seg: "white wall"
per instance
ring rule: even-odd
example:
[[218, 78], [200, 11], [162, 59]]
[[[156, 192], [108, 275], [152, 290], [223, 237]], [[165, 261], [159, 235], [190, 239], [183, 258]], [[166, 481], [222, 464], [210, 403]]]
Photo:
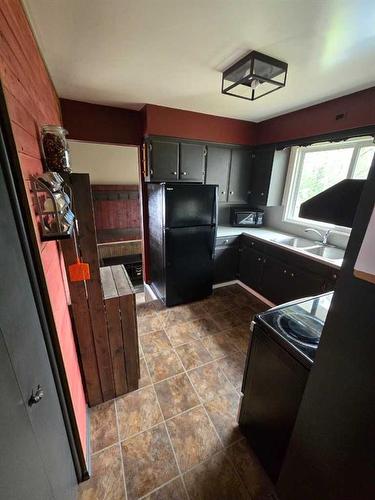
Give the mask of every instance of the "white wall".
[[139, 184], [138, 171], [138, 148], [133, 146], [121, 146], [69, 140], [69, 146], [70, 150], [71, 166], [73, 173], [89, 173], [91, 184]]

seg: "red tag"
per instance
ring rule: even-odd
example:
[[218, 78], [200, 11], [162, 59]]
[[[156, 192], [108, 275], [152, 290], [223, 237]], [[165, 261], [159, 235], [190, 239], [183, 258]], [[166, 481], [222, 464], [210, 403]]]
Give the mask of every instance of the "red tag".
[[77, 263], [70, 265], [69, 266], [69, 273], [70, 281], [73, 282], [81, 281], [85, 281], [90, 279], [90, 271], [89, 264], [78, 261]]

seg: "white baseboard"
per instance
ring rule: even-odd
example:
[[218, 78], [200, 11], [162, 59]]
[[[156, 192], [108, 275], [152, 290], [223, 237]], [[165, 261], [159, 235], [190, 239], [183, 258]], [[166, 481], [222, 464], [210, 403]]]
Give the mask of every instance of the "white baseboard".
[[259, 293], [246, 285], [243, 282], [239, 280], [233, 280], [231, 281], [230, 281], [213, 285], [214, 290], [215, 289], [231, 285], [236, 284], [240, 286], [263, 302], [271, 307], [275, 307], [275, 304], [274, 304]]

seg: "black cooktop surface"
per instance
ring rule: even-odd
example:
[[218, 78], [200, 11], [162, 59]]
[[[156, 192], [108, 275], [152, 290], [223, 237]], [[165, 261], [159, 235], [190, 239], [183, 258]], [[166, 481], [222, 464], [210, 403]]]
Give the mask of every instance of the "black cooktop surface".
[[270, 327], [280, 337], [312, 363], [313, 362], [327, 314], [332, 300], [333, 291], [316, 297], [303, 299], [289, 303], [273, 308], [258, 316], [260, 322]]

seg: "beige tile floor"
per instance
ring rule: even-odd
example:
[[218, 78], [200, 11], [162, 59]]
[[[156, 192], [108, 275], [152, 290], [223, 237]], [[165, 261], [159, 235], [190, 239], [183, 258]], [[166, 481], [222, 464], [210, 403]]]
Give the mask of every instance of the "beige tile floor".
[[92, 478], [80, 486], [79, 495], [80, 500], [165, 499], [191, 499], [210, 500], [242, 499], [263, 500], [275, 498], [271, 484], [242, 435], [236, 423], [242, 378], [249, 335], [249, 324], [253, 315], [266, 307], [236, 284], [216, 289], [212, 297], [196, 303], [167, 309], [156, 301], [137, 305], [141, 361], [141, 378], [138, 390], [91, 409], [91, 444]]

